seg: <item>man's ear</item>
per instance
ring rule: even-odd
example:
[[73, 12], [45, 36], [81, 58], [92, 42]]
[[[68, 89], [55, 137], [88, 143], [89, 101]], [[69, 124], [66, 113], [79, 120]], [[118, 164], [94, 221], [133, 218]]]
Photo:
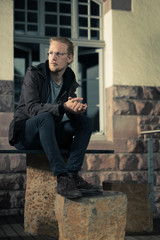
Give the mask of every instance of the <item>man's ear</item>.
[[68, 54], [68, 64], [72, 63], [73, 59], [73, 55], [72, 54]]

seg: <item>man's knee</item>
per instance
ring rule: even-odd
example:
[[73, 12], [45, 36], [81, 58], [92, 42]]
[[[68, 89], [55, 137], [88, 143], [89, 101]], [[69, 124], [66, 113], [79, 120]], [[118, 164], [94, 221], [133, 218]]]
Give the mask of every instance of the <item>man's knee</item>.
[[54, 119], [51, 113], [47, 112], [43, 112], [45, 113], [41, 113], [37, 115], [37, 118], [42, 119], [49, 119], [53, 120]]
[[53, 118], [52, 114], [48, 112], [44, 112], [44, 113], [39, 114], [36, 116], [37, 118], [38, 123], [43, 124], [41, 123], [45, 123], [49, 125], [48, 126], [51, 124], [54, 125], [55, 123], [54, 116]]

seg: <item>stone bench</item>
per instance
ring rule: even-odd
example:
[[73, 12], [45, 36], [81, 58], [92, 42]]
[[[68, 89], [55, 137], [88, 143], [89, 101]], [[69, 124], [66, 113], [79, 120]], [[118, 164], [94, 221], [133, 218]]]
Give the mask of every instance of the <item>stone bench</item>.
[[130, 233], [141, 232], [152, 232], [153, 230], [153, 216], [152, 207], [150, 199], [150, 188], [149, 184], [142, 183], [128, 182], [124, 183], [120, 182], [109, 182], [105, 181], [101, 184], [103, 184], [103, 189], [106, 191], [117, 191], [125, 193], [127, 197], [127, 217], [126, 232]]
[[[55, 206], [56, 186], [57, 182], [51, 171], [50, 167], [49, 162], [43, 150], [0, 150], [0, 154], [26, 154], [27, 172], [27, 178], [25, 198], [24, 221], [24, 227], [26, 232], [33, 234], [48, 235], [58, 237], [58, 225], [55, 214]], [[86, 150], [86, 154], [110, 154], [115, 152], [112, 150], [91, 150], [90, 149]], [[67, 159], [68, 150], [60, 150], [63, 157]]]
[[73, 200], [66, 199], [56, 193], [55, 207], [56, 217], [58, 222], [59, 230], [59, 240], [120, 240], [124, 240], [125, 238], [126, 215], [127, 211], [127, 199], [125, 193], [113, 192], [108, 191], [101, 194], [95, 195], [87, 195], [81, 198]]

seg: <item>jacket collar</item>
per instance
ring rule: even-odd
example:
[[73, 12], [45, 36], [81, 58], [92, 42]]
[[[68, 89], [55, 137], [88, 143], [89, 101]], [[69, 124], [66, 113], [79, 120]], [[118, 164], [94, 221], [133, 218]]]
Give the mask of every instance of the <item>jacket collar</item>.
[[[70, 67], [67, 67], [63, 75], [63, 88], [68, 89], [72, 84], [75, 80], [75, 75], [73, 71], [72, 71]], [[40, 72], [41, 73], [42, 73], [46, 80], [49, 81], [50, 77], [50, 73], [48, 60], [36, 66], [36, 70], [37, 68]]]

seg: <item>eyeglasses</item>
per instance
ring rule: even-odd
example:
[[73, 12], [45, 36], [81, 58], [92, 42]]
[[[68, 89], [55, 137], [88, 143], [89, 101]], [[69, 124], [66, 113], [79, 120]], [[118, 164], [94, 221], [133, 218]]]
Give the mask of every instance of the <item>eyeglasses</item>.
[[51, 52], [53, 51], [47, 53], [48, 57], [52, 57], [55, 53], [56, 57], [60, 57], [69, 53], [57, 52]]

